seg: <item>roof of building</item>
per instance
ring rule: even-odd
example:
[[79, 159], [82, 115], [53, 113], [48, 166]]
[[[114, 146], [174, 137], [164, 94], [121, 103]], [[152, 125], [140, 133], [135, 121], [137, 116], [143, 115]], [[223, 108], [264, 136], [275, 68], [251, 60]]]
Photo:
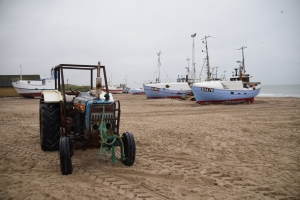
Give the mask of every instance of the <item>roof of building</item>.
[[[0, 75], [0, 87], [12, 87], [11, 81], [12, 82], [14, 79], [15, 81], [20, 79], [20, 75]], [[40, 75], [22, 75], [22, 80], [40, 80]]]

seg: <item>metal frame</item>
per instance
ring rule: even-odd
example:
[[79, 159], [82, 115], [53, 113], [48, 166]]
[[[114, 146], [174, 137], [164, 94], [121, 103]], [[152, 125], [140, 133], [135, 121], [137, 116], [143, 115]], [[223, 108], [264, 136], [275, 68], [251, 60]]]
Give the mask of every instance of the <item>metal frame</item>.
[[[60, 106], [61, 113], [63, 113], [64, 117], [61, 117], [61, 124], [62, 124], [61, 128], [64, 128], [66, 131], [67, 126], [66, 115], [66, 95], [64, 79], [64, 69], [86, 70], [90, 70], [91, 74], [90, 76], [91, 80], [90, 79], [91, 86], [90, 84], [91, 91], [93, 88], [93, 70], [97, 70], [97, 74], [100, 74], [99, 70], [103, 69], [104, 78], [106, 90], [106, 94], [105, 96], [106, 100], [109, 100], [109, 95], [107, 81], [105, 66], [100, 66], [100, 68], [99, 69], [97, 65], [88, 65], [70, 64], [59, 64], [53, 68], [54, 72], [55, 82], [55, 89], [61, 92], [62, 91], [63, 100], [63, 104], [61, 101]], [[99, 89], [101, 90], [101, 85], [99, 86], [98, 85], [95, 87], [100, 87]], [[64, 134], [63, 130], [62, 129], [62, 134]], [[61, 87], [62, 84], [62, 89]]]

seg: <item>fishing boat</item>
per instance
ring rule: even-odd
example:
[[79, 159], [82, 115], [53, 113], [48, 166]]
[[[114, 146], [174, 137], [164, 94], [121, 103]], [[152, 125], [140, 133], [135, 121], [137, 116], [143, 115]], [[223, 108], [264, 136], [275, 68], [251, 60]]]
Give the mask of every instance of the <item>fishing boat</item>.
[[[109, 77], [108, 84], [108, 92], [114, 94], [122, 94], [123, 92], [123, 90], [125, 86], [125, 84], [115, 85], [112, 84], [112, 75], [110, 79]], [[104, 85], [102, 88], [103, 93], [104, 92], [106, 92], [106, 88]]]
[[38, 80], [22, 80], [22, 71], [20, 74], [20, 79], [16, 79], [12, 80], [12, 84], [17, 93], [22, 97], [29, 98], [41, 97], [41, 92], [44, 90], [54, 90], [55, 88], [55, 78], [54, 80], [52, 72], [51, 74], [51, 78], [41, 78]]
[[127, 76], [126, 74], [126, 79], [123, 80], [125, 80], [125, 84], [120, 84], [120, 85], [123, 89], [122, 93], [127, 93], [125, 94], [129, 93], [129, 92], [131, 88], [130, 89], [127, 85]]
[[[245, 69], [244, 56], [243, 49], [247, 47], [243, 47], [238, 50], [242, 50], [243, 59], [242, 62], [238, 61], [236, 62], [240, 63], [239, 68], [235, 68], [235, 72], [230, 79], [230, 81], [218, 80], [211, 79], [210, 75], [209, 64], [208, 65], [208, 73], [206, 81], [202, 82], [194, 83], [192, 87], [192, 91], [196, 100], [198, 104], [215, 103], [242, 103], [246, 102], [249, 103], [253, 103], [255, 97], [259, 94], [261, 86], [261, 82], [250, 82], [250, 75], [245, 73]], [[208, 59], [208, 53], [207, 56]]]
[[138, 95], [145, 94], [144, 89], [142, 88], [133, 89], [135, 88], [129, 90], [129, 92], [133, 95]]
[[[123, 87], [120, 86], [108, 85], [108, 92], [114, 94], [122, 94], [123, 92]], [[102, 87], [102, 91], [105, 92], [106, 92], [106, 87], [104, 87], [106, 86]]]
[[161, 66], [160, 60], [160, 56], [161, 52], [159, 52], [158, 55], [158, 77], [154, 83], [147, 83], [143, 84], [143, 87], [145, 95], [148, 99], [157, 98], [180, 98], [184, 96], [191, 95], [192, 93], [191, 85], [192, 83], [198, 81], [193, 77], [189, 77], [189, 67], [187, 67], [187, 69], [188, 73], [187, 73], [186, 77], [178, 77], [176, 81], [177, 82], [160, 82], [160, 64]]
[[148, 99], [155, 98], [179, 98], [183, 96], [190, 95], [191, 95], [192, 92], [191, 87], [188, 82], [172, 82], [168, 83], [164, 83], [144, 84], [143, 86], [145, 95]]
[[123, 88], [122, 93], [129, 93], [129, 92], [131, 88], [130, 88], [125, 85]]

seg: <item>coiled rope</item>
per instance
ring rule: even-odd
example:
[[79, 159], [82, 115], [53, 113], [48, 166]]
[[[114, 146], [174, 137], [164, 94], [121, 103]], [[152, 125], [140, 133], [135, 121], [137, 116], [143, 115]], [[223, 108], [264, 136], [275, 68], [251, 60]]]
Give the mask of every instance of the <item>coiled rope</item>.
[[[121, 148], [121, 161], [125, 160], [126, 158], [125, 159], [124, 147], [122, 139], [120, 136], [114, 134], [112, 135], [107, 135], [107, 130], [106, 125], [103, 119], [104, 119], [105, 110], [105, 106], [103, 106], [102, 109], [102, 114], [100, 126], [98, 128], [99, 132], [100, 140], [99, 139], [100, 145], [99, 154], [102, 154], [103, 150], [103, 146], [106, 145], [107, 147], [105, 150], [105, 154], [107, 155], [111, 148], [112, 152], [112, 155], [111, 160], [112, 158], [112, 163], [114, 163], [116, 162], [115, 149], [115, 143], [116, 145], [120, 144], [116, 140], [117, 138], [120, 142]], [[108, 140], [112, 140], [112, 142], [108, 143]]]

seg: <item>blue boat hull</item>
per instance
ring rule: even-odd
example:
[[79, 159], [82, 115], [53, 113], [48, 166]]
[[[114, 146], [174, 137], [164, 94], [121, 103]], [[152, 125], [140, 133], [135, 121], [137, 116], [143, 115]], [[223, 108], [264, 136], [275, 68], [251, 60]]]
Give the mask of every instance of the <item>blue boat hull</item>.
[[145, 96], [150, 99], [151, 98], [179, 98], [183, 96], [186, 96], [187, 94], [191, 94], [191, 89], [187, 90], [177, 90], [165, 88], [161, 88], [144, 85], [144, 88]]
[[200, 87], [198, 87], [192, 86], [192, 90], [197, 103], [201, 104], [208, 103], [213, 103], [234, 102], [249, 102], [253, 103], [254, 101], [254, 97], [258, 95], [260, 88], [255, 89], [251, 90], [246, 89], [244, 90], [232, 90], [218, 89], [204, 90]]

